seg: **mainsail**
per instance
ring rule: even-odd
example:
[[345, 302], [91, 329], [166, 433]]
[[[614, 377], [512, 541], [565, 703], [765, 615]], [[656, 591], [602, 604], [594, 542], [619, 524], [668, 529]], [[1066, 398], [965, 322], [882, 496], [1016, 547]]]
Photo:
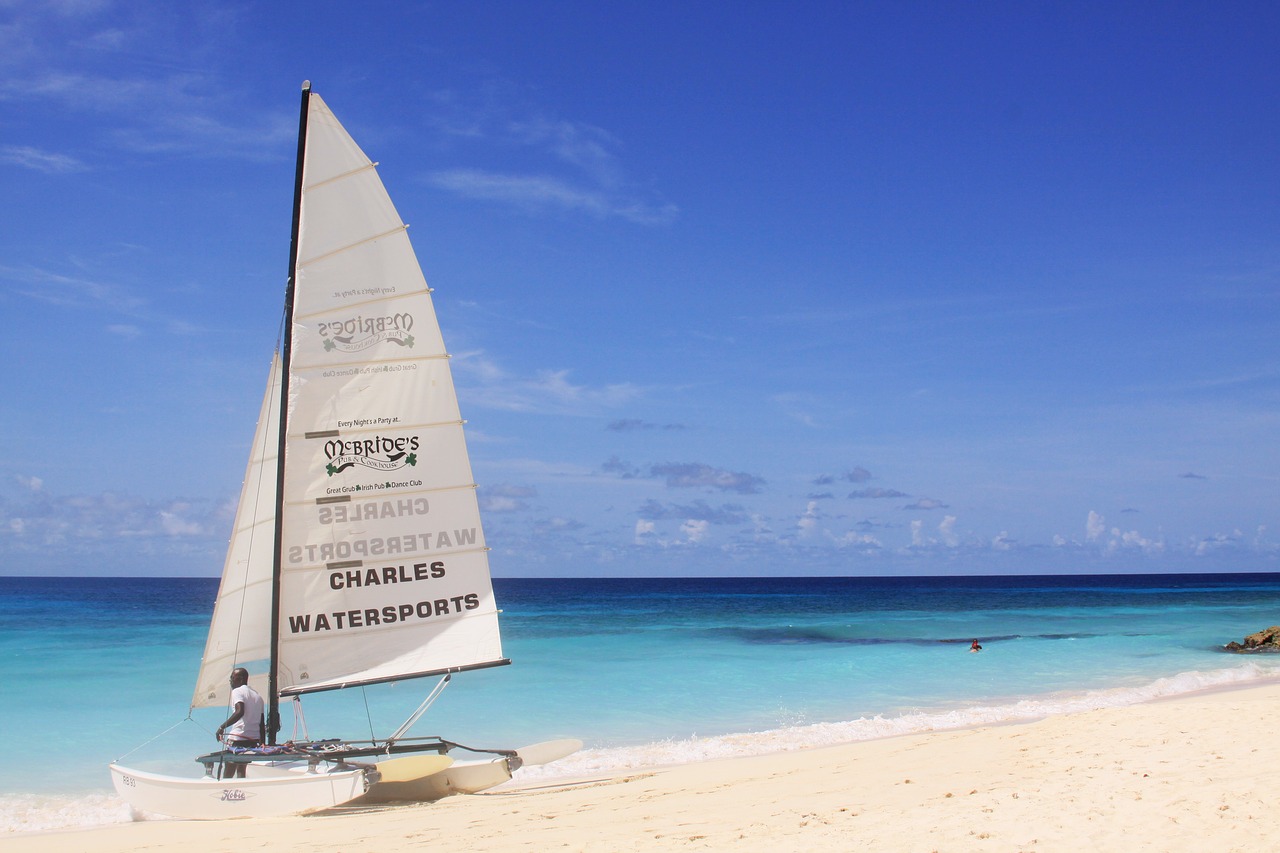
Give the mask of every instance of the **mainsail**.
[[[498, 623], [477, 499], [448, 361], [430, 295], [405, 229], [372, 164], [317, 95], [307, 92], [292, 312], [290, 341], [273, 364], [192, 706], [224, 705], [232, 666], [247, 666], [257, 682], [274, 659], [279, 696], [503, 664]], [[280, 397], [287, 386], [283, 478], [277, 483]], [[272, 612], [272, 587], [278, 582], [278, 612]], [[276, 540], [277, 504], [281, 507], [278, 552]], [[279, 639], [271, 643], [273, 615]]]

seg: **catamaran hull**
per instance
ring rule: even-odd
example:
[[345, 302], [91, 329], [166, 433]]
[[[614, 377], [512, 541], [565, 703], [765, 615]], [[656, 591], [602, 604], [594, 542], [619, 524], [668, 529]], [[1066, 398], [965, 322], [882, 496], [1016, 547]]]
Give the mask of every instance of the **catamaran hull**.
[[278, 816], [307, 813], [341, 805], [365, 794], [369, 786], [364, 770], [352, 770], [320, 774], [291, 773], [287, 775], [219, 780], [206, 777], [198, 779], [167, 776], [129, 769], [112, 764], [110, 768], [116, 792], [136, 810], [174, 817], [199, 820]]
[[[357, 804], [395, 802], [416, 802], [433, 801], [457, 794], [473, 794], [498, 786], [512, 779], [512, 767], [540, 765], [562, 758], [582, 748], [582, 741], [575, 739], [564, 739], [529, 745], [516, 750], [517, 760], [500, 757], [492, 760], [456, 763], [441, 771], [412, 778], [397, 777], [394, 773], [384, 773], [381, 780], [374, 783], [366, 794], [357, 800]], [[380, 769], [388, 765], [380, 764]]]
[[428, 802], [438, 800], [455, 794], [474, 793], [502, 784], [512, 778], [509, 759], [499, 758], [491, 761], [468, 764], [455, 764], [446, 770], [412, 780], [396, 781], [381, 781], [374, 783], [366, 793], [357, 800], [357, 804], [400, 802]]

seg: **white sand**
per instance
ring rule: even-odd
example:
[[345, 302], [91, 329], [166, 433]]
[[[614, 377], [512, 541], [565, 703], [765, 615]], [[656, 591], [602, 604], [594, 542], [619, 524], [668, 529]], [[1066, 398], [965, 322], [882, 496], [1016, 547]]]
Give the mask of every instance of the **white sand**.
[[1280, 684], [1056, 717], [1032, 723], [926, 734], [776, 755], [714, 761], [559, 786], [491, 793], [352, 813], [216, 822], [153, 821], [78, 831], [4, 838], [7, 853], [74, 850], [209, 853], [237, 850], [413, 851], [613, 851], [687, 849], [753, 851], [1198, 851], [1280, 851], [1280, 812], [1270, 788], [1280, 762]]

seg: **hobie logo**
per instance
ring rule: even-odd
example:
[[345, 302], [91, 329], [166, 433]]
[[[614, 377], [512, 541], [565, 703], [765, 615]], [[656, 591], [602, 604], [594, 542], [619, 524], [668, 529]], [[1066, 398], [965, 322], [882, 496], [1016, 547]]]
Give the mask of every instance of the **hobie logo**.
[[223, 789], [220, 800], [224, 802], [236, 802], [245, 801], [247, 797], [246, 793], [240, 789]]
[[332, 476], [356, 465], [384, 472], [417, 465], [416, 451], [420, 444], [417, 436], [391, 438], [382, 436], [375, 437], [349, 440], [335, 439], [325, 443], [325, 453], [329, 461], [326, 467], [327, 475]]
[[415, 345], [411, 331], [414, 325], [413, 315], [407, 312], [391, 315], [367, 318], [362, 316], [320, 324], [317, 329], [323, 340], [325, 351], [337, 350], [348, 353], [360, 352], [384, 341], [411, 348]]

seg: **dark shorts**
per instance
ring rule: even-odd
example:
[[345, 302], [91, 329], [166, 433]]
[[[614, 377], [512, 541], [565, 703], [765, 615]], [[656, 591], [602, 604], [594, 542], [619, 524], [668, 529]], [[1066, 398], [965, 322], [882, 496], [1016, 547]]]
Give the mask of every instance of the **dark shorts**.
[[230, 748], [253, 748], [261, 746], [261, 741], [257, 739], [249, 740], [228, 739], [226, 742], [226, 746]]

